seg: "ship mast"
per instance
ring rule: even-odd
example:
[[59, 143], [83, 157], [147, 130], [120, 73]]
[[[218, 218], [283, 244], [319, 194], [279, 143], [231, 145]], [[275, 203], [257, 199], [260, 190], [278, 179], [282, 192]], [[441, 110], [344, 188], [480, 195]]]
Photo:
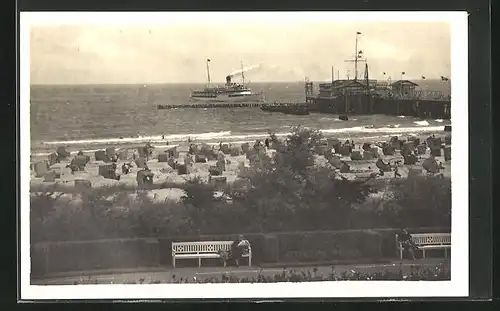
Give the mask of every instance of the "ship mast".
[[242, 79], [242, 83], [244, 87], [245, 85], [245, 80], [244, 69], [242, 61], [241, 63]]
[[210, 59], [207, 59], [206, 64], [207, 70], [208, 84], [209, 88], [211, 83], [210, 72], [210, 66], [209, 68]]

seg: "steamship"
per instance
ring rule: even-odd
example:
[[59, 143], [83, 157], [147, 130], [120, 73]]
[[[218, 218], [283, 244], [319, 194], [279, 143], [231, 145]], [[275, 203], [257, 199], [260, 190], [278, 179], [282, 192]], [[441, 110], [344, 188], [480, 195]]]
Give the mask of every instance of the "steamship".
[[[208, 84], [203, 90], [194, 90], [191, 92], [190, 99], [192, 101], [217, 102], [263, 102], [264, 97], [262, 92], [257, 93], [252, 91], [245, 83], [245, 78], [244, 74], [245, 70], [242, 65], [242, 69], [227, 76], [225, 85], [218, 85], [212, 86], [210, 79], [210, 69], [209, 64], [211, 60], [207, 59], [207, 68]], [[242, 83], [233, 83], [232, 78], [236, 75], [242, 75]]]

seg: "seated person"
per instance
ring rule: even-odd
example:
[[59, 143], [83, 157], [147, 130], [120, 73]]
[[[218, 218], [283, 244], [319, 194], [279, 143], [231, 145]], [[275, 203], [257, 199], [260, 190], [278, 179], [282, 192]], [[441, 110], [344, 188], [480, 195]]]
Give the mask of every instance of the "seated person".
[[414, 255], [415, 250], [418, 250], [418, 248], [413, 241], [411, 236], [406, 229], [402, 229], [398, 234], [398, 242], [400, 242], [403, 248], [404, 252], [405, 252], [410, 255], [411, 259], [415, 260], [415, 253]]
[[231, 246], [231, 257], [234, 261], [236, 266], [238, 267], [239, 266], [239, 262], [243, 255], [248, 253], [250, 244], [248, 240], [244, 239], [243, 235], [239, 235], [237, 239], [235, 240]]

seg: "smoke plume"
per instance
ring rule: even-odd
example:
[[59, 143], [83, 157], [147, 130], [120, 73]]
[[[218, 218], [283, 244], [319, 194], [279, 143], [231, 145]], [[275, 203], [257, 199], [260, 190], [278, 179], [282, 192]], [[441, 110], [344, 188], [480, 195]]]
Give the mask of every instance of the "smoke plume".
[[230, 73], [229, 76], [232, 77], [238, 76], [241, 75], [241, 74], [251, 70], [257, 69], [261, 67], [261, 64], [257, 64], [257, 65], [248, 66], [241, 69], [239, 69]]

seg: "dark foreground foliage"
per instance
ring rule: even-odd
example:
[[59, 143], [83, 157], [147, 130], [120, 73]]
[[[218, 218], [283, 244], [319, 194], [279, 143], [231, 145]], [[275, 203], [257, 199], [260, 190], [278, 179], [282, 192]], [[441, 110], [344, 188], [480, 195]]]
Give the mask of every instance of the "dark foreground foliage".
[[[277, 273], [273, 275], [264, 275], [261, 273], [254, 277], [241, 277], [223, 273], [219, 276], [211, 277], [177, 278], [174, 274], [171, 280], [151, 280], [139, 279], [125, 284], [150, 284], [173, 283], [265, 283], [288, 282], [303, 282], [326, 281], [446, 281], [451, 279], [451, 273], [448, 265], [443, 264], [432, 268], [428, 268], [412, 267], [410, 271], [405, 273], [401, 270], [397, 272], [383, 270], [375, 272], [368, 272], [346, 271], [338, 274], [333, 267], [330, 273], [326, 275], [317, 273], [316, 269], [304, 271], [298, 271], [291, 269], [283, 269], [282, 273]], [[73, 283], [76, 284], [98, 284], [99, 280], [90, 278], [86, 279], [81, 279]]]
[[[251, 164], [234, 184], [223, 189], [225, 197], [219, 198], [213, 196], [214, 188], [197, 177], [183, 185], [162, 185], [184, 189], [185, 193], [179, 202], [172, 201], [156, 202], [145, 191], [120, 187], [87, 190], [81, 193], [73, 193], [77, 199], [63, 200], [55, 195], [55, 189], [32, 189], [50, 191], [31, 195], [31, 242], [111, 239], [115, 238], [168, 237], [220, 234], [282, 232], [287, 231], [344, 230], [369, 228], [430, 227], [449, 227], [451, 223], [451, 179], [428, 176], [420, 176], [383, 182], [375, 180], [345, 180], [329, 165], [314, 165], [315, 147], [321, 139], [321, 132], [298, 127], [285, 140], [281, 141], [272, 136], [273, 149], [277, 151], [274, 157], [255, 149]], [[385, 193], [375, 200], [372, 196], [377, 193]]]

